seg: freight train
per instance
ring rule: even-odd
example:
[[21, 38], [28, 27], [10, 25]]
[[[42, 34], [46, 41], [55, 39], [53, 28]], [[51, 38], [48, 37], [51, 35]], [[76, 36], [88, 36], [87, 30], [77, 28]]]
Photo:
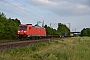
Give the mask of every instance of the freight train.
[[31, 38], [29, 39], [35, 38], [39, 38], [46, 37], [46, 31], [44, 27], [33, 26], [32, 24], [20, 24], [18, 28], [18, 38]]
[[64, 34], [61, 35], [63, 36], [57, 35], [48, 35], [50, 36], [46, 35], [46, 29], [43, 27], [34, 26], [31, 24], [20, 24], [18, 28], [18, 36], [17, 34], [18, 38], [23, 39], [23, 38], [26, 39], [34, 39], [47, 38], [58, 38], [65, 37], [69, 37], [71, 36], [66, 36], [64, 32]]

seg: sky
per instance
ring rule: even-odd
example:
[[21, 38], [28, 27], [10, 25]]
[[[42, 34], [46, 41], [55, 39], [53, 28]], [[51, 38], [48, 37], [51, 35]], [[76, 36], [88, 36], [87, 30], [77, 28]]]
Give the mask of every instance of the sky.
[[[51, 22], [51, 27], [56, 28], [58, 23], [60, 23], [64, 24], [68, 27], [70, 27], [70, 30], [73, 31], [78, 31], [76, 32], [80, 31], [79, 32], [84, 28], [90, 28], [90, 0], [0, 0], [0, 12], [3, 12], [6, 16], [8, 18], [15, 18], [13, 19], [18, 18], [21, 22], [22, 24], [26, 24], [26, 23], [30, 24], [29, 23], [34, 25], [39, 21], [43, 22], [43, 20], [45, 25], [46, 23], [49, 27]], [[41, 23], [40, 24], [41, 26]]]

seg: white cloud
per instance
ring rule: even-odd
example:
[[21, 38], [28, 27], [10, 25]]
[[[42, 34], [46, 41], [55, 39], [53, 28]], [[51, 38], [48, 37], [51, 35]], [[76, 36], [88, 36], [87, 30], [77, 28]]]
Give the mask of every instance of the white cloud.
[[57, 4], [57, 2], [53, 2], [48, 0], [36, 0], [42, 3], [49, 4], [54, 5], [52, 4]]
[[77, 4], [77, 8], [82, 9], [87, 8], [87, 6], [83, 5]]
[[78, 14], [85, 14], [90, 13], [90, 7], [89, 7], [85, 5], [82, 5], [78, 4], [76, 5], [75, 6], [73, 12], [77, 13]]
[[51, 11], [53, 12], [51, 13], [53, 13], [65, 16], [68, 15], [66, 16], [80, 15], [84, 15], [88, 14], [86, 15], [90, 14], [90, 9], [89, 5], [88, 5], [84, 3], [88, 3], [90, 1], [88, 0], [37, 0], [36, 4], [37, 4], [44, 9]]

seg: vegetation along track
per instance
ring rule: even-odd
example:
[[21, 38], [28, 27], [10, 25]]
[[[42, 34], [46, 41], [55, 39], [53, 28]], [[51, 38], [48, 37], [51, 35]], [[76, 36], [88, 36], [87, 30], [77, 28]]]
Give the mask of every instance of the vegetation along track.
[[26, 40], [18, 41], [8, 42], [4, 42], [0, 43], [0, 51], [5, 51], [9, 49], [16, 48], [17, 46], [17, 48], [26, 46], [34, 44], [41, 42], [49, 42], [53, 40], [60, 40], [62, 38], [48, 38], [50, 39], [45, 39], [33, 40]]

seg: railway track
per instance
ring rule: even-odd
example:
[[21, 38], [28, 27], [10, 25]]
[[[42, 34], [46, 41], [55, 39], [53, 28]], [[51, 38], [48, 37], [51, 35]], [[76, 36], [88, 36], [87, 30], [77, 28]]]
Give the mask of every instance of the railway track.
[[48, 38], [50, 39], [45, 39], [33, 40], [26, 40], [16, 41], [8, 42], [4, 42], [0, 43], [0, 51], [6, 51], [10, 49], [16, 48], [17, 47], [18, 48], [31, 45], [34, 44], [36, 44], [40, 42], [49, 42], [53, 40], [60, 40], [62, 38]]

